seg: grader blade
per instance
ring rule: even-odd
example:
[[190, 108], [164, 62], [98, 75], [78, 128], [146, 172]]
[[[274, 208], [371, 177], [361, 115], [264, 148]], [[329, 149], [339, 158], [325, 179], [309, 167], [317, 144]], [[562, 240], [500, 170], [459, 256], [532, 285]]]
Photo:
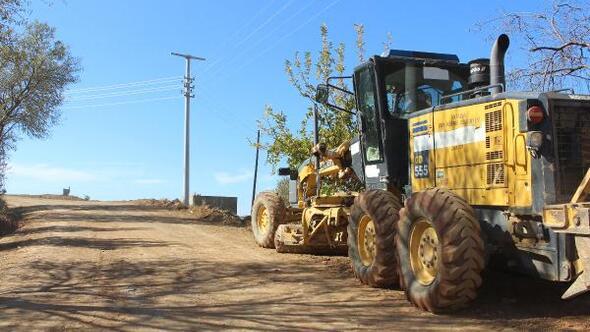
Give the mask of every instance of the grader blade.
[[570, 299], [574, 297], [582, 294], [586, 292], [590, 291], [590, 237], [582, 236], [578, 236], [575, 238], [575, 242], [576, 250], [579, 258], [578, 267], [580, 264], [582, 268], [581, 272], [573, 283], [560, 298], [565, 299]]
[[277, 252], [282, 253], [315, 254], [313, 255], [345, 255], [348, 248], [346, 244], [336, 245], [331, 246], [324, 244], [305, 244], [303, 238], [303, 230], [300, 224], [285, 224], [278, 227], [275, 236], [275, 247]]

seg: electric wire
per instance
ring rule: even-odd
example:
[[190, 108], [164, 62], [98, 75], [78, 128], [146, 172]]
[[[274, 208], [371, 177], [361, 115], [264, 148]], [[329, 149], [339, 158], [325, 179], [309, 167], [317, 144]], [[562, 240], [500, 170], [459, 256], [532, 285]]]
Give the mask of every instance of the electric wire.
[[97, 91], [109, 90], [147, 85], [155, 85], [163, 83], [167, 83], [178, 80], [183, 78], [183, 76], [174, 76], [170, 77], [148, 80], [131, 82], [100, 86], [91, 87], [87, 88], [75, 89], [68, 90], [65, 94], [76, 94], [89, 93]]
[[173, 96], [154, 98], [135, 100], [119, 102], [100, 104], [92, 104], [76, 106], [68, 106], [61, 109], [63, 110], [84, 109], [88, 108], [92, 108], [107, 107], [121, 105], [141, 103], [148, 102], [160, 101], [164, 100], [179, 99], [183, 96], [179, 95], [177, 96]]
[[[234, 72], [237, 72], [252, 64], [254, 61], [280, 44], [284, 40], [300, 30], [306, 26], [326, 11], [341, 1], [342, 0], [334, 0], [325, 7], [317, 12], [307, 20], [292, 30], [288, 33], [275, 40], [274, 43], [254, 56], [247, 59], [249, 60], [244, 62], [236, 68]], [[222, 75], [216, 76], [213, 80], [213, 82], [217, 81], [232, 73], [227, 72]]]
[[217, 59], [219, 54], [223, 53], [224, 47], [235, 40], [240, 34], [242, 32], [248, 28], [258, 19], [258, 17], [275, 3], [275, 0], [270, 0], [266, 6], [264, 6], [244, 24], [234, 30], [234, 32], [227, 38], [225, 38], [223, 43], [220, 47], [221, 50], [216, 51], [215, 55], [211, 58]]
[[[236, 48], [242, 45], [249, 40], [252, 36], [263, 28], [290, 6], [295, 0], [290, 0], [284, 4], [280, 9], [275, 12], [261, 24], [259, 25], [245, 37], [243, 38], [237, 43], [232, 47]], [[219, 63], [224, 63], [227, 58], [227, 56], [224, 58], [219, 58], [214, 61], [204, 69], [203, 74], [206, 73], [216, 66]], [[232, 58], [236, 58], [236, 54], [229, 56]]]
[[241, 65], [237, 70], [239, 70], [247, 66], [253, 62], [257, 58], [263, 55], [267, 52], [279, 45], [282, 41], [291, 36], [306, 26], [326, 11], [341, 1], [342, 0], [335, 0], [311, 17], [303, 23], [294, 29], [293, 29], [288, 33], [282, 36], [278, 39], [271, 45], [265, 49], [256, 56], [255, 57], [249, 58], [250, 62], [246, 62]]
[[[254, 47], [261, 42], [262, 42], [270, 37], [277, 31], [278, 31], [285, 25], [300, 14], [308, 9], [314, 2], [310, 2], [307, 6], [303, 7], [285, 20], [277, 27], [260, 39], [258, 41], [254, 46]], [[314, 19], [336, 4], [341, 0], [336, 0], [326, 6], [320, 10], [314, 15], [304, 23], [300, 25], [293, 31], [282, 38], [281, 37], [281, 41], [285, 39], [286, 37], [291, 36], [294, 32], [298, 31]], [[220, 79], [220, 77], [213, 74], [210, 74], [216, 78], [208, 81], [208, 85], [202, 91], [210, 91], [210, 88], [216, 86]], [[278, 42], [275, 42], [271, 48], [265, 49], [265, 53], [278, 45]], [[239, 57], [236, 54], [233, 59], [228, 61], [230, 62]], [[232, 74], [228, 72], [220, 76], [224, 76]], [[233, 111], [228, 110], [230, 114], [236, 115]], [[257, 54], [254, 58], [255, 59], [262, 55], [261, 54]], [[218, 101], [218, 105], [224, 108], [222, 104]], [[243, 64], [240, 68], [246, 67]], [[250, 60], [249, 64], [252, 62]], [[236, 116], [235, 118], [240, 118]], [[226, 66], [227, 69], [229, 66]], [[206, 93], [203, 95], [207, 95]]]
[[[234, 124], [246, 130], [251, 133], [256, 131], [249, 125], [244, 122], [240, 117], [236, 117], [234, 112], [229, 111], [229, 109], [221, 104], [217, 101], [212, 101], [209, 97], [203, 96], [199, 98], [204, 104], [210, 106], [205, 109], [216, 114], [221, 118], [226, 121]], [[229, 116], [233, 114], [234, 116]]]
[[[242, 49], [238, 54], [234, 54], [233, 58], [225, 62], [226, 66], [216, 68], [216, 70], [211, 73], [211, 76], [215, 76], [217, 73], [225, 68], [231, 68], [231, 64], [235, 62], [240, 59], [248, 59], [252, 57], [246, 56], [248, 53], [252, 53], [252, 51], [259, 49], [259, 45], [269, 39], [273, 37], [273, 35], [279, 31], [291, 21], [302, 13], [308, 10], [315, 2], [308, 2], [307, 5], [303, 6], [296, 11], [290, 16], [283, 20], [274, 28], [257, 40], [248, 45], [245, 49]], [[258, 58], [258, 55], [254, 56]]]
[[[259, 53], [255, 57], [250, 58], [248, 62], [244, 63], [235, 70], [234, 73], [244, 68], [254, 62], [257, 58], [261, 56], [275, 47], [281, 42], [295, 33], [300, 30], [312, 21], [342, 0], [335, 0], [327, 5], [317, 12], [307, 20], [277, 40], [270, 46]], [[220, 80], [226, 76], [232, 74], [229, 72], [227, 72], [222, 75], [217, 76], [208, 82], [208, 85], [202, 91], [210, 91], [220, 83]], [[235, 115], [235, 113], [222, 105], [219, 101], [218, 105], [223, 108], [227, 109], [229, 113]], [[235, 116], [236, 119], [240, 117]], [[204, 95], [208, 95], [205, 92]]]
[[[79, 89], [69, 90], [66, 94], [81, 94], [118, 89], [124, 89], [143, 88], [150, 85], [157, 85], [174, 81], [184, 78], [181, 76], [174, 76], [156, 79], [101, 86]], [[236, 115], [233, 111], [221, 104], [219, 100], [213, 103], [205, 93], [200, 99], [207, 105], [209, 105], [209, 109], [220, 118], [248, 131], [250, 134], [256, 130], [242, 121], [237, 121], [238, 117], [229, 115]], [[303, 23], [278, 39], [269, 47], [252, 57], [248, 57], [249, 61], [241, 65], [236, 71], [240, 70], [249, 65], [256, 59], [277, 46], [280, 42], [294, 34], [320, 15], [341, 0], [335, 0]], [[251, 46], [237, 54], [232, 53], [228, 62], [232, 62], [251, 51], [258, 45], [269, 38], [276, 32], [300, 14], [308, 9], [314, 2], [310, 2], [306, 6], [301, 8], [268, 33], [261, 38], [257, 39]], [[86, 98], [72, 98], [72, 101], [79, 101], [132, 95], [160, 91], [165, 91], [157, 89], [179, 88], [170, 86], [168, 87], [150, 87], [150, 89], [125, 91], [100, 95], [91, 95]], [[232, 46], [236, 49], [248, 41], [269, 24], [291, 5], [294, 0], [290, 0], [282, 6], [279, 10], [275, 12], [261, 24], [256, 27], [237, 43]], [[63, 109], [71, 109], [92, 108], [131, 104], [163, 100], [180, 99], [181, 95], [175, 96], [126, 101], [113, 103], [99, 104], [92, 104], [68, 107]], [[259, 16], [274, 3], [272, 2], [261, 9], [241, 28], [235, 31], [232, 36], [238, 36], [240, 31], [255, 21], [257, 16]], [[217, 59], [204, 69], [203, 74], [208, 72], [223, 60], [227, 60], [227, 57]], [[214, 81], [220, 81], [218, 75]], [[210, 85], [205, 88], [213, 87]], [[226, 73], [225, 76], [231, 73]]]
[[156, 92], [173, 90], [182, 88], [178, 85], [171, 85], [169, 86], [157, 87], [142, 89], [133, 90], [103, 94], [95, 95], [82, 96], [73, 98], [66, 98], [66, 102], [73, 102], [91, 100], [108, 98], [121, 97], [132, 95], [142, 94]]

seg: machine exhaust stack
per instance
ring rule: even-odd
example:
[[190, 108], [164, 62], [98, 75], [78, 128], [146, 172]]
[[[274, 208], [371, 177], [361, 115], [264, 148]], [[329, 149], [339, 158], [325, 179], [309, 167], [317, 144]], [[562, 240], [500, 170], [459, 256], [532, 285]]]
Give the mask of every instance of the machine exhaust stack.
[[[509, 46], [510, 41], [508, 36], [505, 34], [501, 34], [497, 39], [494, 44], [491, 51], [490, 60], [490, 84], [493, 85], [502, 84], [505, 90], [505, 80], [504, 57], [506, 52]], [[491, 88], [491, 93], [496, 94], [502, 92], [502, 88], [497, 86]]]

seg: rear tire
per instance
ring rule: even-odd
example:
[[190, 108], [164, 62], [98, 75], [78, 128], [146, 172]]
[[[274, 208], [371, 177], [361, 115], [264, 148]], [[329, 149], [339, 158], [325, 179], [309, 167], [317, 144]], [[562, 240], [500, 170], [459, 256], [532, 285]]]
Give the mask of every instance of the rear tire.
[[260, 246], [266, 248], [274, 248], [274, 239], [277, 228], [280, 224], [285, 222], [286, 208], [284, 202], [278, 194], [271, 192], [261, 192], [256, 198], [252, 207], [251, 227], [256, 243]]
[[399, 219], [399, 210], [401, 206], [401, 199], [390, 192], [382, 190], [370, 190], [357, 196], [351, 210], [348, 228], [348, 250], [354, 272], [357, 278], [363, 283], [375, 287], [394, 287], [399, 285], [399, 277], [395, 243], [396, 224]]
[[413, 194], [407, 201], [405, 207], [401, 210], [396, 241], [401, 273], [401, 282], [409, 300], [419, 308], [435, 313], [452, 311], [465, 306], [476, 298], [478, 289], [482, 281], [480, 274], [484, 267], [484, 245], [480, 231], [480, 226], [473, 209], [465, 200], [446, 189], [432, 189]]

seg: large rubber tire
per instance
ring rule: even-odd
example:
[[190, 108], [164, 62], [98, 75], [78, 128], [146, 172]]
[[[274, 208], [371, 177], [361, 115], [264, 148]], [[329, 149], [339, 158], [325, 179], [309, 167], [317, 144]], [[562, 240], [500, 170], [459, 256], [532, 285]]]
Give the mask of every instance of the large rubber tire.
[[[396, 224], [399, 218], [399, 211], [402, 205], [400, 197], [383, 190], [370, 190], [357, 196], [351, 210], [348, 228], [348, 251], [354, 273], [362, 283], [375, 287], [395, 287], [399, 285], [399, 278], [395, 240]], [[367, 216], [372, 220], [374, 227], [374, 256], [371, 262], [363, 261], [359, 240], [363, 235], [359, 233], [359, 227], [362, 221]]]
[[[260, 246], [266, 248], [274, 248], [274, 239], [276, 230], [279, 225], [285, 222], [286, 207], [281, 197], [277, 194], [273, 192], [261, 192], [256, 198], [252, 207], [251, 218], [251, 227], [256, 243]], [[262, 226], [260, 221], [261, 215], [260, 214], [266, 212], [266, 222]]]
[[[480, 226], [473, 209], [465, 200], [448, 190], [436, 188], [413, 194], [407, 201], [405, 206], [400, 212], [396, 241], [401, 274], [401, 283], [409, 300], [419, 308], [435, 313], [448, 312], [464, 307], [476, 298], [478, 289], [482, 282], [481, 273], [485, 265], [484, 245], [480, 232]], [[434, 259], [427, 262], [436, 268], [436, 272], [432, 276], [432, 280], [425, 283], [423, 278], [417, 276], [410, 256], [412, 232], [425, 223], [435, 231], [437, 239], [430, 257]], [[421, 259], [426, 256], [425, 251], [421, 251], [423, 242], [418, 241], [418, 257], [414, 253], [414, 258]], [[416, 262], [417, 267], [423, 263]]]

